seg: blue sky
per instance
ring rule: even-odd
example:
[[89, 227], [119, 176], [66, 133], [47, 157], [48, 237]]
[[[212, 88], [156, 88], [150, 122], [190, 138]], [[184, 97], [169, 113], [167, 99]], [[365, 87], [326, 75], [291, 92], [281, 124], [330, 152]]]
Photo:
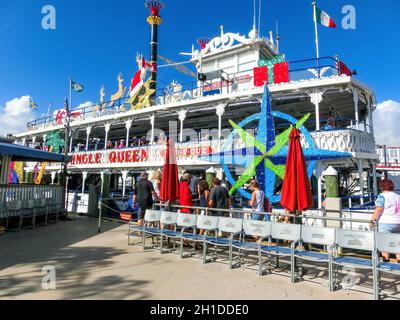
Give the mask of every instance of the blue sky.
[[[45, 113], [50, 102], [62, 108], [69, 77], [85, 85], [85, 92], [74, 95], [74, 105], [88, 101], [98, 101], [100, 85], [105, 85], [107, 99], [117, 88], [117, 74], [123, 72], [126, 87], [136, 69], [135, 56], [138, 51], [149, 57], [149, 26], [146, 21], [148, 11], [144, 6], [144, 0], [123, 0], [103, 1], [81, 0], [0, 0], [0, 107], [12, 99], [26, 95], [32, 96], [40, 107], [39, 113]], [[400, 60], [397, 56], [400, 49], [399, 35], [400, 31], [400, 2], [396, 0], [375, 1], [371, 0], [334, 1], [320, 0], [319, 6], [330, 14], [339, 26], [336, 30], [319, 27], [321, 56], [338, 54], [349, 67], [358, 71], [358, 79], [376, 90], [378, 101], [393, 100], [400, 101]], [[166, 0], [166, 7], [162, 12], [164, 23], [160, 26], [159, 41], [159, 53], [172, 59], [182, 61], [185, 57], [179, 56], [179, 52], [189, 51], [198, 38], [205, 36], [211, 38], [217, 35], [219, 26], [224, 25], [225, 31], [247, 34], [251, 28], [252, 22], [253, 0], [227, 1], [204, 0], [200, 1]], [[289, 61], [315, 57], [314, 35], [311, 0], [293, 0], [279, 1], [263, 0], [261, 33], [267, 37], [269, 31], [275, 29], [275, 20], [280, 21], [281, 47]], [[343, 16], [340, 11], [345, 4], [352, 4], [357, 9], [357, 30], [344, 30], [340, 27]], [[47, 4], [54, 5], [57, 11], [57, 30], [42, 30], [42, 7]], [[159, 69], [160, 81], [169, 82], [174, 77], [180, 79], [180, 74]]]

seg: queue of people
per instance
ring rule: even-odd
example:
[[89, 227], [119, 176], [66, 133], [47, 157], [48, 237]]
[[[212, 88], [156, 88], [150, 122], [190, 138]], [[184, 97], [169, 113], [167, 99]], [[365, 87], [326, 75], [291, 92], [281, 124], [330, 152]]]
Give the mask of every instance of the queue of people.
[[[201, 215], [222, 216], [229, 216], [229, 210], [232, 206], [232, 200], [226, 187], [222, 185], [220, 179], [214, 177], [211, 187], [203, 176], [196, 176], [187, 172], [181, 176], [179, 186], [180, 194], [179, 198], [180, 212], [189, 214], [194, 213]], [[380, 183], [380, 187], [382, 191], [377, 198], [375, 204], [376, 208], [370, 222], [370, 229], [383, 233], [400, 233], [400, 196], [393, 191], [395, 188], [394, 182], [388, 179], [383, 179]], [[159, 201], [161, 181], [162, 176], [161, 171], [156, 171], [149, 182], [147, 172], [141, 173], [140, 180], [136, 183], [133, 195], [133, 205], [139, 207], [138, 216], [138, 224], [142, 225], [146, 210], [152, 208], [154, 203]], [[251, 219], [268, 221], [269, 217], [264, 213], [271, 211], [270, 204], [264, 193], [260, 188], [258, 181], [254, 179], [250, 181], [250, 188], [252, 195], [249, 204], [252, 210]], [[290, 223], [289, 216], [294, 213], [286, 211], [281, 222]], [[384, 261], [389, 261], [390, 254], [383, 252], [382, 255]], [[396, 254], [397, 263], [400, 263], [400, 254]], [[199, 209], [193, 209], [195, 201]], [[200, 234], [204, 234], [204, 230], [200, 230]], [[261, 239], [255, 239], [257, 242]]]

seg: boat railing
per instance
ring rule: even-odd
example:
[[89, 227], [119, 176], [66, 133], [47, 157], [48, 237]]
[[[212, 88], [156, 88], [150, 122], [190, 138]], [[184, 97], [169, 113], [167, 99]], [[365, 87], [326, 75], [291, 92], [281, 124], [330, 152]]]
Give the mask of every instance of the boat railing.
[[[214, 80], [210, 82], [199, 85], [199, 82], [195, 81], [182, 84], [171, 84], [165, 87], [157, 89], [157, 104], [162, 105], [176, 102], [180, 102], [194, 100], [202, 98], [206, 96], [246, 91], [254, 88], [253, 80], [254, 82], [253, 69], [247, 69], [239, 72], [231, 73], [224, 73], [223, 78]], [[331, 57], [324, 57], [317, 59], [309, 59], [293, 61], [289, 62], [289, 77], [290, 81], [317, 79], [340, 75], [340, 70], [337, 65], [338, 59]], [[129, 102], [130, 97], [128, 95], [117, 100], [98, 103], [92, 105], [74, 109], [71, 112], [71, 122], [123, 113], [132, 110], [132, 106]], [[56, 110], [54, 114], [31, 121], [27, 125], [28, 131], [33, 130], [60, 125], [64, 125], [65, 117], [65, 109]]]
[[377, 146], [376, 147], [376, 151], [378, 155], [379, 161], [378, 167], [391, 168], [400, 170], [400, 147], [390, 147], [379, 145]]

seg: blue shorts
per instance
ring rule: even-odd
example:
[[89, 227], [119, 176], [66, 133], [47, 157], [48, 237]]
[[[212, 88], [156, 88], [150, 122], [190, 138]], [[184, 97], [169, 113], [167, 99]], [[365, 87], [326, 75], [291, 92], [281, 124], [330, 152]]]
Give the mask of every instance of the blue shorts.
[[378, 228], [380, 233], [400, 233], [400, 224], [379, 224]]
[[265, 221], [269, 221], [269, 219], [268, 215], [261, 214], [255, 213], [253, 213], [251, 219], [252, 220]]

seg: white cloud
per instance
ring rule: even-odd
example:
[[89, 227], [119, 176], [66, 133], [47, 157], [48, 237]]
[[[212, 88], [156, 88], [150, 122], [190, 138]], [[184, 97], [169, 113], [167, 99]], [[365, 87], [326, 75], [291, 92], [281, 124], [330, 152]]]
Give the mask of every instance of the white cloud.
[[400, 145], [400, 103], [392, 100], [388, 100], [378, 104], [377, 109], [373, 112], [374, 122], [374, 131], [375, 135], [376, 143], [380, 145], [394, 146], [399, 147]]
[[[22, 96], [22, 97], [11, 100], [6, 103], [5, 106], [0, 106], [0, 135], [14, 134], [20, 132], [26, 131], [28, 120], [29, 122], [30, 96]], [[34, 119], [35, 112], [31, 109], [31, 119]]]
[[87, 117], [92, 117], [93, 115], [92, 113], [95, 109], [94, 103], [90, 101], [88, 101], [83, 103], [82, 103], [75, 108], [73, 109], [81, 109], [81, 112], [83, 112], [83, 110], [82, 109], [85, 108], [84, 111], [86, 114]]
[[83, 103], [82, 103], [77, 107], [78, 109], [81, 108], [89, 107], [94, 105], [94, 103], [90, 101], [88, 101]]

